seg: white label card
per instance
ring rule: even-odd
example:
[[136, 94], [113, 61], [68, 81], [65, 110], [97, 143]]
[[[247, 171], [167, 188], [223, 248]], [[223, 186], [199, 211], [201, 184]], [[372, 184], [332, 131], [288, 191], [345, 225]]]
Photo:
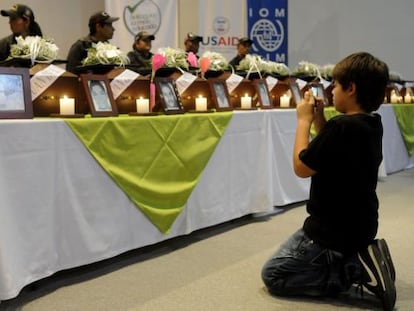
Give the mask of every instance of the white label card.
[[124, 70], [124, 71], [112, 80], [110, 84], [114, 99], [117, 99], [125, 90], [128, 87], [133, 83], [135, 79], [139, 77], [139, 74], [131, 70], [127, 69]]
[[231, 74], [226, 80], [226, 82], [229, 94], [230, 93], [232, 93], [241, 82], [243, 79], [243, 77], [239, 75], [233, 74]]
[[62, 75], [66, 71], [58, 66], [52, 65], [48, 65], [45, 69], [41, 70], [34, 75], [30, 78], [32, 102], [49, 87], [56, 81], [58, 77]]
[[176, 84], [177, 90], [180, 95], [195, 81], [197, 77], [194, 75], [188, 72], [183, 72], [183, 74], [177, 79], [176, 80]]
[[268, 76], [266, 79], [267, 87], [268, 85], [268, 90], [270, 91], [275, 87], [278, 82], [278, 79], [271, 76]]

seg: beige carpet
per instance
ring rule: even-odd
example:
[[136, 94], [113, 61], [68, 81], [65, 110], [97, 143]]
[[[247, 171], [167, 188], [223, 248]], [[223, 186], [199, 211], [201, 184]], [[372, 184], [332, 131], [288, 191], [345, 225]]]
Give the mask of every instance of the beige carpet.
[[[0, 303], [0, 310], [85, 310], [176, 311], [210, 310], [221, 311], [244, 310], [248, 311], [287, 310], [381, 310], [376, 298], [367, 293], [362, 298], [352, 290], [335, 300], [283, 299], [269, 296], [263, 287], [260, 277], [261, 266], [267, 258], [288, 236], [301, 226], [306, 215], [304, 205], [301, 204], [288, 209], [284, 212], [265, 219], [255, 219], [247, 217], [149, 247], [127, 253], [110, 260], [61, 273], [36, 283], [23, 290], [19, 297]], [[414, 267], [413, 263], [414, 221], [414, 170], [409, 170], [388, 176], [385, 180], [379, 182], [378, 191], [381, 203], [379, 236], [387, 238], [397, 270], [397, 311], [414, 310]]]

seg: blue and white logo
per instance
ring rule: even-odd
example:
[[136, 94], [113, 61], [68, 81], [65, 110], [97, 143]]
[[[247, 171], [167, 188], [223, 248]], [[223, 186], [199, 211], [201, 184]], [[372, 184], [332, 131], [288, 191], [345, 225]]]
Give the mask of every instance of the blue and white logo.
[[[275, 52], [282, 44], [284, 40], [285, 35], [283, 26], [281, 22], [276, 19], [275, 24], [270, 21], [266, 19], [261, 19], [256, 22], [252, 27], [250, 34], [250, 38], [256, 43], [260, 46], [260, 48], [268, 52]], [[255, 46], [252, 47], [256, 50], [258, 49]]]

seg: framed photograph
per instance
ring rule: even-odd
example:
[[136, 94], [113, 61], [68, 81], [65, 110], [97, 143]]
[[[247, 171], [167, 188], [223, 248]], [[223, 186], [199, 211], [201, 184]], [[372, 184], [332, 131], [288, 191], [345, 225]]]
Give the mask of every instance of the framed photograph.
[[155, 79], [156, 86], [158, 91], [159, 100], [165, 113], [169, 114], [174, 113], [183, 113], [184, 111], [181, 102], [179, 94], [176, 87], [174, 79], [165, 77], [160, 77]]
[[92, 116], [97, 117], [114, 116], [118, 115], [117, 107], [115, 102], [109, 82], [108, 78], [104, 75], [88, 74], [81, 74], [80, 76], [84, 89], [87, 101], [90, 108], [90, 112]]
[[301, 92], [299, 87], [297, 83], [295, 82], [291, 82], [290, 85], [290, 89], [292, 93], [292, 98], [294, 102], [295, 105], [299, 104], [301, 102], [302, 98]]
[[209, 85], [213, 101], [215, 104], [217, 112], [218, 111], [222, 111], [233, 110], [232, 103], [231, 105], [229, 94], [226, 83], [227, 82], [223, 79], [215, 78], [211, 78], [207, 80]]
[[254, 83], [255, 88], [258, 99], [259, 106], [264, 109], [269, 109], [273, 108], [272, 102], [270, 98], [269, 92], [266, 81], [265, 79], [255, 79], [253, 83]]
[[31, 99], [30, 74], [28, 68], [6, 67], [0, 67], [0, 119], [29, 119], [33, 118], [33, 107]]

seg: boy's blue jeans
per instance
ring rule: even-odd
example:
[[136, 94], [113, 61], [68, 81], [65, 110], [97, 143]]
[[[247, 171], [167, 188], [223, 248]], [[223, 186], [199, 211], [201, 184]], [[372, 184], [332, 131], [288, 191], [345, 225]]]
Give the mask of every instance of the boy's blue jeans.
[[287, 240], [271, 257], [265, 264], [262, 270], [262, 278], [270, 293], [274, 295], [285, 296], [334, 296], [341, 292], [349, 289], [352, 284], [357, 280], [361, 272], [359, 264], [356, 255], [345, 259], [343, 254], [323, 247], [315, 243], [300, 229]]

